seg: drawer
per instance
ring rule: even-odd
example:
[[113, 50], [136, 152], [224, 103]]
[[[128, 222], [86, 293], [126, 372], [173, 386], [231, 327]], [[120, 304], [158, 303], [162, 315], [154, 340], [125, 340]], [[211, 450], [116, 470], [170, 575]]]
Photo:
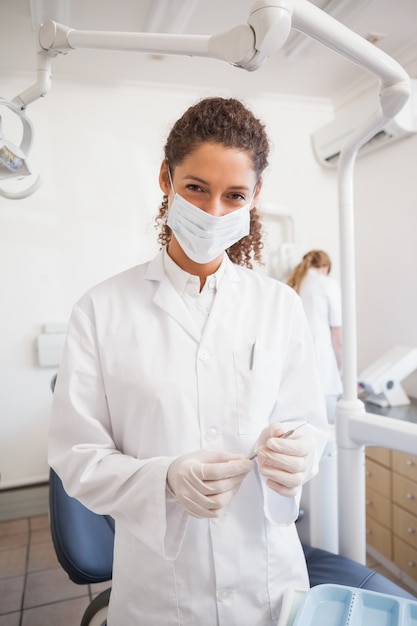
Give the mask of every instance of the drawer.
[[399, 474], [393, 473], [393, 501], [413, 514], [417, 516], [417, 483], [414, 482]]
[[417, 580], [417, 550], [411, 547], [407, 544], [401, 540], [394, 536], [394, 561], [397, 566], [405, 573], [413, 579]]
[[379, 493], [388, 499], [391, 499], [391, 471], [388, 469], [371, 460], [366, 460], [366, 487], [368, 487]]
[[394, 471], [399, 473], [417, 482], [417, 457], [406, 453], [397, 451], [393, 451], [392, 456], [392, 462]]
[[366, 517], [366, 542], [387, 558], [387, 559], [392, 560], [393, 553], [392, 548], [392, 536], [391, 531], [368, 516]]
[[390, 449], [372, 446], [366, 446], [366, 458], [374, 461], [389, 468], [392, 466], [392, 452]]
[[393, 506], [393, 531], [396, 536], [416, 549], [417, 549], [417, 518], [410, 513], [395, 504]]
[[366, 489], [366, 514], [384, 526], [390, 529], [392, 528], [392, 508], [391, 501], [380, 494], [368, 486]]

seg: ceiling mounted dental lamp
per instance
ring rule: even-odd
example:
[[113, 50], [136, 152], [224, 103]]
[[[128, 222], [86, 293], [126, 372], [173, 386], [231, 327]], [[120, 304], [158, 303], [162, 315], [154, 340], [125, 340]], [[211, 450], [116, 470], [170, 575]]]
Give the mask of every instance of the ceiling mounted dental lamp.
[[[33, 139], [33, 128], [31, 123], [22, 109], [12, 102], [0, 98], [0, 180], [16, 179], [19, 180], [32, 175], [27, 158], [31, 148]], [[22, 127], [22, 138], [18, 146], [4, 135], [1, 111], [2, 106], [6, 107], [12, 111], [20, 120]], [[38, 189], [41, 181], [39, 176], [34, 183], [30, 184], [27, 188], [21, 188], [16, 192], [6, 190], [0, 186], [0, 195], [9, 199], [20, 199], [28, 196]]]
[[19, 116], [23, 127], [23, 133], [21, 143], [19, 147], [4, 137], [2, 125], [2, 117], [0, 113], [0, 179], [9, 178], [20, 176], [26, 176], [31, 173], [27, 162], [26, 154], [30, 149], [32, 142], [32, 138], [33, 128], [31, 123], [27, 117], [12, 103], [0, 98], [0, 105], [6, 106]]
[[[27, 105], [46, 94], [50, 87], [51, 61], [57, 55], [39, 50], [37, 57], [37, 83], [10, 101], [0, 97], [0, 196], [9, 199], [20, 199], [28, 197], [38, 189], [42, 182], [42, 177], [33, 175], [27, 159], [33, 143], [33, 127], [25, 112]], [[56, 19], [60, 21], [67, 21], [69, 17], [71, 0], [29, 0], [32, 25], [32, 30], [38, 30], [42, 23], [50, 19]], [[3, 107], [7, 107], [18, 119], [22, 127], [22, 136], [19, 146], [9, 139], [9, 135], [3, 127], [1, 111]]]

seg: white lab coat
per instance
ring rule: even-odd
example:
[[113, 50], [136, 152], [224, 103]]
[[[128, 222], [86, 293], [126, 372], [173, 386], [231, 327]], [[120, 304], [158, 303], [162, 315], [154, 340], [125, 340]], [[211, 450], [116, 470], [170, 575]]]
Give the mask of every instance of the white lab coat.
[[298, 512], [298, 498], [283, 498], [268, 488], [255, 469], [244, 480], [225, 516], [219, 520], [194, 519], [166, 494], [166, 471], [173, 457], [203, 448], [251, 455], [259, 432], [270, 422], [285, 422], [285, 428], [305, 420], [316, 443], [315, 471], [327, 437], [327, 424], [314, 362], [313, 347], [299, 297], [288, 286], [228, 262], [201, 338], [188, 310], [164, 273], [162, 252], [150, 262], [131, 269], [93, 288], [74, 307], [63, 357], [56, 384], [50, 428], [49, 462], [61, 477], [68, 492], [96, 512], [115, 516], [116, 528], [113, 582], [108, 621], [108, 626], [271, 626], [278, 619], [283, 592], [287, 587], [308, 588], [308, 577], [294, 522]]

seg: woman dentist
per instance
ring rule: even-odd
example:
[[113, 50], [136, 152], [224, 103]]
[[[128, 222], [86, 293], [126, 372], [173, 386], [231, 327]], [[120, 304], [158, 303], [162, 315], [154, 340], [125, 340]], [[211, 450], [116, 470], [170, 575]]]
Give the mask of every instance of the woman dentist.
[[[164, 197], [157, 219], [162, 250], [153, 260], [109, 279], [90, 290], [73, 308], [64, 354], [56, 383], [50, 427], [49, 462], [62, 479], [67, 492], [97, 513], [113, 515], [116, 525], [113, 579], [107, 626], [272, 626], [278, 621], [283, 593], [287, 587], [308, 588], [308, 575], [295, 524], [302, 484], [314, 475], [327, 438], [326, 416], [314, 361], [313, 346], [299, 297], [289, 287], [252, 270], [252, 261], [260, 261], [261, 229], [256, 207], [269, 148], [264, 126], [236, 99], [206, 98], [187, 110], [174, 126], [168, 138], [159, 178]], [[287, 438], [279, 436], [306, 423]]]

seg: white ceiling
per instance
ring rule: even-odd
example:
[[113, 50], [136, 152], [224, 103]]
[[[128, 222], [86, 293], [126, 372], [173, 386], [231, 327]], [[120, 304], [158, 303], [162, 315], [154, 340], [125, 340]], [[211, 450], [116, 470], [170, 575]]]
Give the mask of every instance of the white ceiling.
[[[213, 59], [167, 56], [155, 58], [144, 53], [77, 50], [53, 60], [53, 75], [62, 74], [99, 81], [138, 80], [201, 86], [244, 92], [270, 92], [322, 98], [332, 98], [336, 105], [345, 101], [374, 82], [373, 77], [330, 50], [311, 40], [295, 57], [288, 57], [287, 50], [295, 37], [304, 38], [293, 31], [283, 49], [270, 58], [259, 70], [250, 73]], [[350, 16], [337, 18], [363, 37], [375, 35], [381, 36], [378, 46], [402, 64], [412, 77], [417, 77], [417, 0], [338, 0], [348, 6]], [[17, 71], [35, 71], [37, 33], [31, 26], [30, 0], [0, 0], [0, 86], [2, 75]], [[68, 0], [68, 25], [78, 30], [143, 31], [149, 5], [157, 0]], [[209, 35], [226, 31], [239, 23], [245, 23], [254, 0], [199, 0], [185, 29], [185, 33]], [[50, 18], [58, 20], [59, 16], [53, 14], [58, 4], [58, 0], [43, 0], [45, 6], [52, 6]], [[314, 0], [314, 4], [323, 8], [328, 0]]]

